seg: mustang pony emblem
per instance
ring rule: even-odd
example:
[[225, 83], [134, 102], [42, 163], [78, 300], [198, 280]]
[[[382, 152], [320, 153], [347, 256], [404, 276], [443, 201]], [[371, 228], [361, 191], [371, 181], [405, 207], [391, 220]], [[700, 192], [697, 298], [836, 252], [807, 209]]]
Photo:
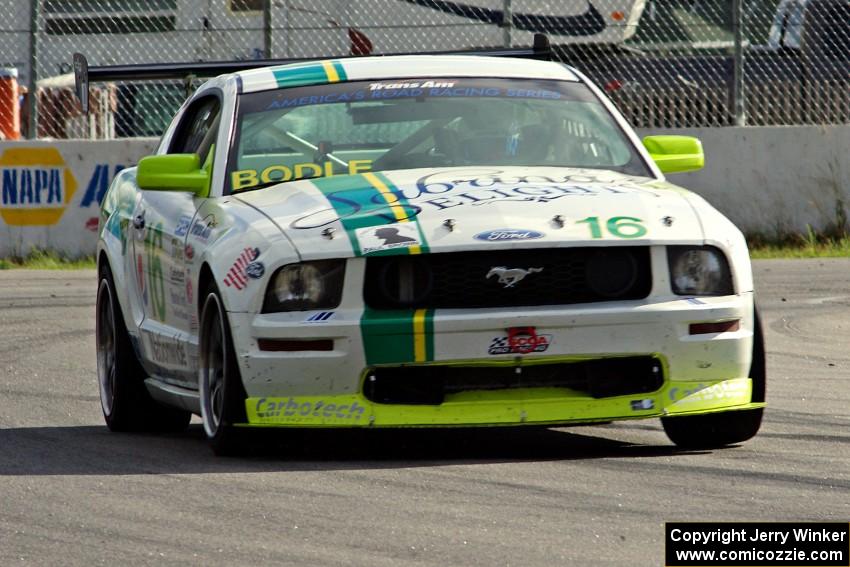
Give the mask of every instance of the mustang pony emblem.
[[530, 268], [526, 270], [519, 268], [508, 268], [504, 266], [497, 266], [490, 269], [485, 279], [488, 279], [494, 275], [498, 276], [498, 283], [504, 284], [504, 288], [510, 288], [530, 274], [542, 272], [544, 268]]

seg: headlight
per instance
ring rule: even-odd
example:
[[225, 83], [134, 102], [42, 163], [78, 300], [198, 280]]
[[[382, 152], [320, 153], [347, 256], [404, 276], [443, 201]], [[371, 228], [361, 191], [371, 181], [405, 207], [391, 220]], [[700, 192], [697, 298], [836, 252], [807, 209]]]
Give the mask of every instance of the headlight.
[[345, 270], [345, 260], [322, 260], [286, 265], [279, 269], [271, 279], [267, 289], [263, 308], [263, 312], [297, 311], [335, 308], [340, 304]]
[[669, 246], [667, 249], [671, 283], [673, 292], [678, 295], [710, 296], [729, 295], [734, 293], [729, 265], [725, 256], [719, 249], [709, 246], [696, 247], [686, 246]]

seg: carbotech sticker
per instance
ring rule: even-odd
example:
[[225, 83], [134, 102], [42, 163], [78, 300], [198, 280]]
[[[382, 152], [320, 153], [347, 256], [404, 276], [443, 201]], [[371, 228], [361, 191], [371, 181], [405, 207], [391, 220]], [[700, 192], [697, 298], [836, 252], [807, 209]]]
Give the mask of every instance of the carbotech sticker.
[[342, 421], [356, 423], [365, 419], [366, 408], [355, 400], [349, 404], [342, 404], [327, 402], [322, 399], [291, 397], [287, 398], [259, 398], [253, 406], [248, 408], [253, 415], [260, 419], [268, 419], [273, 418], [276, 423], [302, 423], [330, 421]]
[[238, 290], [244, 289], [247, 285], [249, 280], [249, 276], [246, 271], [247, 267], [259, 257], [260, 253], [259, 248], [245, 248], [229, 269], [223, 281], [227, 287], [233, 287]]

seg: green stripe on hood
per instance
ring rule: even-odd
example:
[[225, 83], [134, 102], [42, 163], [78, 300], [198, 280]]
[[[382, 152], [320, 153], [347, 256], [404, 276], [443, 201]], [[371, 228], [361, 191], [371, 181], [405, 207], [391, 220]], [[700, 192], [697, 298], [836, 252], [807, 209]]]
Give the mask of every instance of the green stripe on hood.
[[350, 240], [355, 255], [360, 256], [364, 255], [357, 233], [358, 229], [388, 225], [404, 222], [415, 223], [420, 241], [420, 246], [396, 248], [371, 252], [369, 255], [403, 255], [428, 252], [427, 240], [417, 219], [418, 208], [410, 204], [402, 194], [385, 175], [378, 173], [335, 176], [314, 179], [313, 183], [325, 196], [337, 214]]

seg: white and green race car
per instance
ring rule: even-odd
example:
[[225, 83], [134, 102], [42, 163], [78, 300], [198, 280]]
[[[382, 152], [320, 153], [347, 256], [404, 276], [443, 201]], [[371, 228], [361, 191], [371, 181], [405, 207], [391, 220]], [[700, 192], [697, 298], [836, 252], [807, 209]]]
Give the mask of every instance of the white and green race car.
[[667, 182], [663, 174], [698, 169], [704, 161], [700, 143], [691, 137], [655, 136], [640, 140], [604, 95], [577, 70], [554, 62], [471, 54], [348, 58], [255, 68], [219, 75], [196, 90], [179, 110], [153, 155], [117, 175], [102, 204], [98, 247], [97, 356], [101, 402], [106, 422], [112, 430], [181, 429], [198, 413], [216, 453], [234, 451], [248, 427], [407, 427], [556, 425], [660, 417], [670, 438], [681, 446], [723, 446], [751, 438], [760, 427], [765, 395], [764, 349], [753, 297], [753, 282], [747, 248], [740, 231], [700, 197]]

